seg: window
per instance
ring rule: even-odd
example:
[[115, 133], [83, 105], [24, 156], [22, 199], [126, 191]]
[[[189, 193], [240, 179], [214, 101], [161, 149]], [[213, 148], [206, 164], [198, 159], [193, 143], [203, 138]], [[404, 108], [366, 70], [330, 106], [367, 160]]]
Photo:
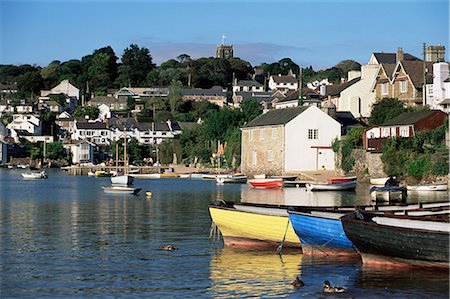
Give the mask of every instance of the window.
[[318, 139], [318, 129], [308, 129], [308, 139]]
[[380, 137], [390, 137], [390, 128], [383, 128], [382, 131], [382, 136]]
[[408, 127], [400, 127], [400, 136], [403, 137], [408, 137]]
[[249, 131], [249, 141], [253, 141], [253, 131], [251, 128]]
[[272, 139], [277, 139], [277, 128], [272, 128]]
[[260, 140], [264, 140], [264, 128], [261, 128], [260, 131]]
[[388, 95], [388, 83], [385, 83], [381, 84], [381, 94], [384, 95]]
[[273, 152], [272, 150], [268, 150], [267, 153], [267, 161], [269, 162], [273, 161]]
[[406, 93], [407, 91], [408, 84], [407, 86], [407, 84], [408, 82], [404, 80], [405, 81], [400, 81], [400, 93]]
[[252, 165], [256, 166], [257, 164], [257, 155], [256, 151], [253, 151], [252, 154]]

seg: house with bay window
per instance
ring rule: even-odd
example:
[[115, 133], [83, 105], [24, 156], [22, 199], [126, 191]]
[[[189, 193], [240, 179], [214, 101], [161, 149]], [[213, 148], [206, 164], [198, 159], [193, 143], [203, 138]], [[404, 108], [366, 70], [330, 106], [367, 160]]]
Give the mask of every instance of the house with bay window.
[[241, 171], [248, 175], [263, 173], [269, 175], [280, 175], [298, 173], [302, 171], [326, 169], [335, 170], [335, 154], [331, 148], [333, 140], [341, 137], [341, 124], [325, 112], [314, 106], [302, 106], [291, 108], [270, 110], [251, 121], [242, 128]]

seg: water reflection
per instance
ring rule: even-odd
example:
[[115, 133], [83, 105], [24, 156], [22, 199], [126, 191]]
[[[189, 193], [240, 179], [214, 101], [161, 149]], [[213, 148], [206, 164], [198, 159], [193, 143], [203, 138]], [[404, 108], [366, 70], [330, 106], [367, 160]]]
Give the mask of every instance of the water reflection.
[[293, 292], [291, 283], [299, 272], [302, 256], [301, 254], [285, 254], [281, 256], [273, 252], [246, 251], [232, 248], [223, 248], [220, 252], [212, 257], [210, 264], [210, 278], [212, 285], [207, 293], [217, 298], [244, 297], [281, 297]]

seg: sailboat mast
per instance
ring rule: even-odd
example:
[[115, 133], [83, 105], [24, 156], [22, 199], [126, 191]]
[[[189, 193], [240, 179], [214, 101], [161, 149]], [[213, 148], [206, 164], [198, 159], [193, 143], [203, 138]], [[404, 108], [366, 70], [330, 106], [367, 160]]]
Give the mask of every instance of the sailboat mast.
[[127, 157], [126, 146], [127, 142], [126, 133], [126, 128], [124, 128], [124, 174], [127, 174]]
[[118, 143], [116, 143], [116, 156], [115, 163], [116, 169], [116, 173], [118, 173]]

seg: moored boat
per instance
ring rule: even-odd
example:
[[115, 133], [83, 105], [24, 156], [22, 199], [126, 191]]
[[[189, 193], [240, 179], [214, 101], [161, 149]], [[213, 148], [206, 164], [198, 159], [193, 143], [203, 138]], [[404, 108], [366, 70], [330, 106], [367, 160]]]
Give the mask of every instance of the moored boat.
[[351, 176], [347, 177], [336, 177], [328, 178], [327, 181], [329, 183], [340, 183], [345, 182], [356, 181], [357, 177], [355, 176]]
[[137, 195], [140, 191], [141, 190], [140, 188], [136, 188], [119, 186], [103, 186], [102, 188], [105, 193], [114, 194], [132, 194]]
[[110, 174], [112, 173], [101, 170], [97, 170], [99, 171], [95, 171], [95, 177], [108, 177], [112, 175]]
[[247, 176], [239, 174], [230, 174], [232, 175], [221, 176], [217, 176], [216, 179], [217, 184], [234, 183], [242, 184], [247, 182]]
[[404, 187], [395, 186], [391, 186], [379, 187], [373, 186], [374, 187], [371, 187], [369, 193], [370, 191], [371, 199], [374, 201], [387, 201], [385, 202], [394, 201], [402, 201], [406, 199], [407, 195], [407, 189]]
[[357, 185], [357, 181], [348, 181], [344, 182], [326, 183], [308, 183], [305, 185], [307, 190], [316, 191], [340, 191], [355, 190]]
[[225, 246], [246, 247], [271, 249], [276, 248], [283, 242], [283, 247], [291, 247], [300, 248], [300, 243], [298, 238], [293, 230], [288, 217], [287, 209], [274, 206], [257, 206], [229, 203], [223, 204], [209, 204], [209, 211], [213, 222], [219, 229], [223, 237]]
[[370, 183], [371, 185], [380, 186], [384, 186], [386, 182], [389, 178], [390, 177], [384, 177], [380, 178], [372, 178], [370, 179]]
[[128, 186], [133, 184], [134, 179], [132, 176], [128, 175], [117, 175], [119, 176], [115, 176], [111, 177], [111, 183], [114, 185], [119, 185]]
[[40, 171], [42, 172], [29, 172], [21, 173], [21, 175], [23, 178], [24, 179], [45, 179], [49, 177], [45, 171]]
[[248, 182], [252, 187], [257, 188], [265, 189], [274, 188], [282, 188], [283, 186], [283, 179], [279, 178], [277, 179], [254, 179], [248, 180]]
[[357, 211], [346, 215], [341, 219], [346, 235], [356, 247], [361, 255], [364, 264], [370, 264], [396, 266], [409, 266], [432, 267], [447, 269], [449, 268], [449, 240], [450, 226], [448, 214], [442, 216], [438, 215], [418, 216], [397, 216], [386, 214], [380, 214]]
[[448, 189], [448, 185], [446, 184], [425, 184], [421, 185], [409, 185], [406, 187], [408, 191], [445, 191]]
[[346, 212], [344, 209], [333, 211], [329, 209], [317, 207], [315, 208], [305, 208], [299, 207], [297, 208], [288, 210], [290, 220], [295, 232], [299, 238], [302, 245], [302, 253], [308, 255], [328, 255], [351, 256], [357, 256], [357, 252], [355, 251], [351, 242], [345, 235], [340, 219]]

